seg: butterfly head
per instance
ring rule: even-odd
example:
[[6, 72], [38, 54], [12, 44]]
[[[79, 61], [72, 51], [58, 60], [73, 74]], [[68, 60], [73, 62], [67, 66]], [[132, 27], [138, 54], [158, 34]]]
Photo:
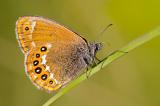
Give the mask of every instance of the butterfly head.
[[89, 45], [89, 49], [91, 57], [95, 57], [96, 53], [102, 48], [102, 43], [90, 43]]

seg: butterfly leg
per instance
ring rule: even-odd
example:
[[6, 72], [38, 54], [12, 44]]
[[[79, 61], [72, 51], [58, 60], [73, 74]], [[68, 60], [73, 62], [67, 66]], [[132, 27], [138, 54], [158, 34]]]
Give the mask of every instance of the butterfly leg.
[[92, 58], [88, 55], [84, 54], [86, 55], [82, 55], [84, 56], [80, 59], [83, 59], [80, 61], [84, 61], [83, 62], [86, 66], [85, 75], [86, 73], [86, 78], [88, 79], [90, 75], [90, 72], [89, 67], [91, 66], [92, 62]]
[[[94, 58], [96, 59], [93, 59], [93, 64], [88, 65], [91, 67], [91, 68], [95, 66], [99, 63], [102, 61], [100, 60], [98, 58]], [[86, 74], [87, 79], [90, 77], [91, 73], [92, 70], [89, 70], [89, 67], [87, 67]], [[98, 59], [98, 61], [98, 63], [95, 61]]]
[[85, 72], [87, 80], [88, 78], [89, 80], [89, 76], [88, 71], [89, 69], [88, 66]]
[[95, 59], [99, 62], [98, 63], [102, 61], [97, 57], [95, 55]]

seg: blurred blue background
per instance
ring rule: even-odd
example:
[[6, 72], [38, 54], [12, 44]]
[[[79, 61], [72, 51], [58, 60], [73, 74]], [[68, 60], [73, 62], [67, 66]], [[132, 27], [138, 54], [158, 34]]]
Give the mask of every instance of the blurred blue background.
[[[0, 88], [0, 106], [39, 106], [46, 102], [53, 95], [39, 90], [34, 86], [26, 75], [24, 69], [24, 56], [20, 50], [15, 33], [15, 23], [18, 17], [27, 15], [34, 16], [40, 16], [47, 17], [67, 26], [81, 35], [90, 41], [99, 41], [104, 43], [103, 49], [99, 52], [98, 57], [101, 59], [129, 42], [139, 36], [144, 34], [160, 25], [160, 0], [4, 0], [0, 2], [0, 43], [1, 47], [0, 56], [0, 79], [1, 83]], [[115, 61], [89, 79], [83, 82], [62, 97], [52, 104], [55, 106], [160, 106], [160, 55], [160, 38], [156, 38], [131, 52], [123, 57]], [[98, 35], [108, 24], [114, 24], [102, 35]]]

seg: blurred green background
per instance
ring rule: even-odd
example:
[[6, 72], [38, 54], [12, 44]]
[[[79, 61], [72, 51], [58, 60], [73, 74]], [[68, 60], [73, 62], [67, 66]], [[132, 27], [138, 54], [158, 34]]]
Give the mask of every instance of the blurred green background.
[[[48, 99], [54, 95], [39, 90], [34, 86], [26, 75], [24, 69], [24, 56], [20, 50], [15, 33], [15, 23], [18, 17], [28, 15], [35, 16], [35, 15], [47, 17], [53, 19], [62, 24], [69, 27], [79, 33], [89, 41], [99, 41], [104, 43], [103, 49], [99, 52], [98, 57], [102, 59], [106, 56], [129, 42], [137, 37], [142, 35], [153, 29], [160, 24], [160, 0], [0, 0], [0, 43], [1, 47], [0, 58], [0, 83], [1, 81], [0, 90], [0, 106], [40, 106], [48, 100]], [[156, 38], [131, 52], [123, 57], [115, 61], [107, 67], [89, 79], [83, 82], [52, 104], [54, 106], [160, 106], [160, 38]], [[97, 35], [110, 23], [115, 24], [107, 30], [103, 35]]]

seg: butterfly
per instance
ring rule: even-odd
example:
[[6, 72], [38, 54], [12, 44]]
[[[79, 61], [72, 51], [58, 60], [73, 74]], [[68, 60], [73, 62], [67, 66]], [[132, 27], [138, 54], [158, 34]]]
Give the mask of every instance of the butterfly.
[[76, 78], [82, 74], [87, 67], [92, 65], [95, 61], [96, 60], [95, 56], [97, 52], [101, 49], [102, 45], [101, 43], [90, 43], [85, 39], [81, 36], [73, 31], [69, 30], [66, 26], [61, 25], [54, 21], [49, 19], [36, 16], [22, 16], [24, 17], [19, 17], [19, 18], [16, 23], [16, 32], [18, 41], [21, 49], [25, 56], [25, 71], [28, 76], [34, 85], [38, 87], [40, 89], [44, 90], [48, 92], [57, 92], [58, 90], [66, 85], [72, 80]]

